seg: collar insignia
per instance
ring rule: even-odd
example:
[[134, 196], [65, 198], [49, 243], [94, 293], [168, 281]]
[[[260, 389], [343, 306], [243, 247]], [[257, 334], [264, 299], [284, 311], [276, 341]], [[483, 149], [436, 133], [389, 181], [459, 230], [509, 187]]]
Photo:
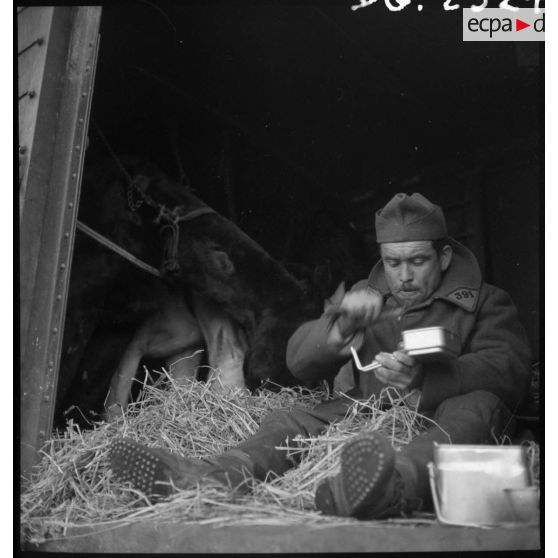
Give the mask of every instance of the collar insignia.
[[456, 304], [464, 308], [469, 311], [472, 311], [475, 307], [479, 292], [478, 289], [466, 287], [459, 287], [448, 294], [444, 297], [452, 301]]

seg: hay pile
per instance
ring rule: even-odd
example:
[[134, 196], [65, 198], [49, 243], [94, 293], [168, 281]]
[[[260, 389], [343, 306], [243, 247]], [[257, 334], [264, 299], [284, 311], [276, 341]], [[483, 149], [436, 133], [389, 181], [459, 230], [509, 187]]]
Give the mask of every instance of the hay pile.
[[[404, 404], [402, 399], [394, 399], [394, 390], [385, 390], [384, 394], [394, 405], [383, 411], [375, 398], [364, 402], [352, 401], [345, 419], [329, 427], [324, 434], [316, 438], [291, 440], [284, 450], [301, 458], [300, 464], [281, 477], [269, 478], [264, 482], [252, 481], [252, 494], [232, 493], [221, 485], [207, 481], [193, 489], [179, 491], [166, 501], [151, 506], [142, 494], [112, 479], [108, 463], [108, 447], [114, 439], [124, 436], [150, 446], [162, 447], [180, 455], [203, 458], [222, 452], [245, 439], [256, 431], [262, 419], [270, 410], [312, 406], [331, 397], [327, 390], [283, 389], [277, 392], [264, 389], [252, 395], [246, 390], [235, 388], [214, 389], [214, 385], [193, 381], [174, 382], [169, 379], [167, 389], [161, 390], [159, 384], [145, 386], [140, 400], [130, 405], [127, 414], [113, 424], [99, 423], [91, 430], [83, 431], [74, 423], [46, 443], [41, 451], [43, 458], [30, 479], [23, 480], [21, 500], [21, 538], [32, 544], [66, 535], [71, 528], [82, 526], [104, 528], [141, 519], [176, 520], [186, 523], [225, 524], [275, 524], [333, 522], [350, 522], [354, 520], [328, 518], [319, 514], [314, 507], [314, 493], [317, 482], [338, 470], [341, 445], [350, 437], [364, 431], [379, 431], [390, 439], [396, 449], [406, 444], [430, 422]], [[368, 410], [368, 416], [358, 411]]]
[[[187, 522], [219, 523], [246, 522], [268, 523], [315, 522], [328, 520], [316, 512], [313, 501], [316, 482], [337, 470], [340, 447], [347, 438], [364, 430], [378, 430], [388, 436], [396, 447], [406, 444], [422, 429], [422, 419], [405, 405], [397, 405], [384, 412], [374, 398], [364, 403], [353, 401], [345, 419], [329, 427], [323, 435], [313, 439], [295, 440], [284, 451], [299, 454], [301, 465], [279, 478], [270, 478], [264, 483], [254, 482], [252, 495], [231, 494], [220, 485], [205, 482], [194, 490], [181, 490], [168, 501], [151, 506], [142, 494], [113, 480], [108, 465], [108, 447], [112, 440], [124, 436], [150, 446], [163, 447], [175, 453], [191, 457], [208, 457], [232, 447], [256, 431], [264, 415], [275, 409], [288, 409], [294, 406], [309, 408], [331, 397], [327, 390], [283, 389], [277, 392], [263, 389], [252, 395], [246, 390], [235, 388], [214, 389], [214, 385], [193, 381], [173, 382], [169, 377], [167, 389], [161, 390], [159, 384], [144, 387], [140, 400], [129, 406], [127, 414], [113, 424], [98, 423], [93, 430], [82, 431], [74, 422], [47, 442], [41, 451], [43, 458], [31, 478], [24, 481], [21, 499], [21, 523], [23, 540], [38, 543], [48, 538], [63, 536], [74, 526], [105, 526], [124, 520], [129, 521], [140, 518], [177, 519]], [[366, 418], [358, 411], [366, 407], [372, 415]]]

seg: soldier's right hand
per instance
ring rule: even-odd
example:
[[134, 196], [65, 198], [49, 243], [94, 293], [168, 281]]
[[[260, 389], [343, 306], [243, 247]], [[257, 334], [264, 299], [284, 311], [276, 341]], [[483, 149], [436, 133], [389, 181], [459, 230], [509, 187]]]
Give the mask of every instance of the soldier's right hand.
[[333, 349], [342, 353], [350, 354], [350, 346], [352, 345], [358, 350], [362, 344], [364, 329], [380, 316], [383, 305], [383, 297], [379, 292], [367, 288], [365, 289], [349, 292], [344, 295], [336, 310], [337, 317], [334, 321], [331, 327], [328, 338], [328, 346]]

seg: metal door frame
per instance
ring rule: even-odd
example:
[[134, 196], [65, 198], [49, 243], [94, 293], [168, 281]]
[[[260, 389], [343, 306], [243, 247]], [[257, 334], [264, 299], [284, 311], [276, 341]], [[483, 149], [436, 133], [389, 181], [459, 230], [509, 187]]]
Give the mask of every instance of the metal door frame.
[[38, 452], [52, 429], [61, 348], [83, 164], [93, 89], [101, 12], [101, 6], [56, 6], [53, 10], [42, 82], [37, 100], [39, 104], [28, 164], [25, 175], [24, 194], [20, 209], [20, 386], [20, 461], [22, 474], [26, 474], [38, 459]]

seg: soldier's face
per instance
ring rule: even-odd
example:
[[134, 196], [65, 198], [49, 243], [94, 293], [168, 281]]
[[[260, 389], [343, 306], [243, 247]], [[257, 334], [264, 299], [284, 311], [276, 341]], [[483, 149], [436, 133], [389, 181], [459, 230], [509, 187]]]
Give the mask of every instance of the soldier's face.
[[410, 242], [387, 243], [381, 244], [381, 253], [386, 281], [392, 294], [401, 305], [410, 306], [427, 300], [440, 284], [442, 276], [442, 272], [446, 270], [451, 260], [452, 252], [450, 245], [446, 245], [439, 256], [434, 248], [431, 241], [408, 241]]

